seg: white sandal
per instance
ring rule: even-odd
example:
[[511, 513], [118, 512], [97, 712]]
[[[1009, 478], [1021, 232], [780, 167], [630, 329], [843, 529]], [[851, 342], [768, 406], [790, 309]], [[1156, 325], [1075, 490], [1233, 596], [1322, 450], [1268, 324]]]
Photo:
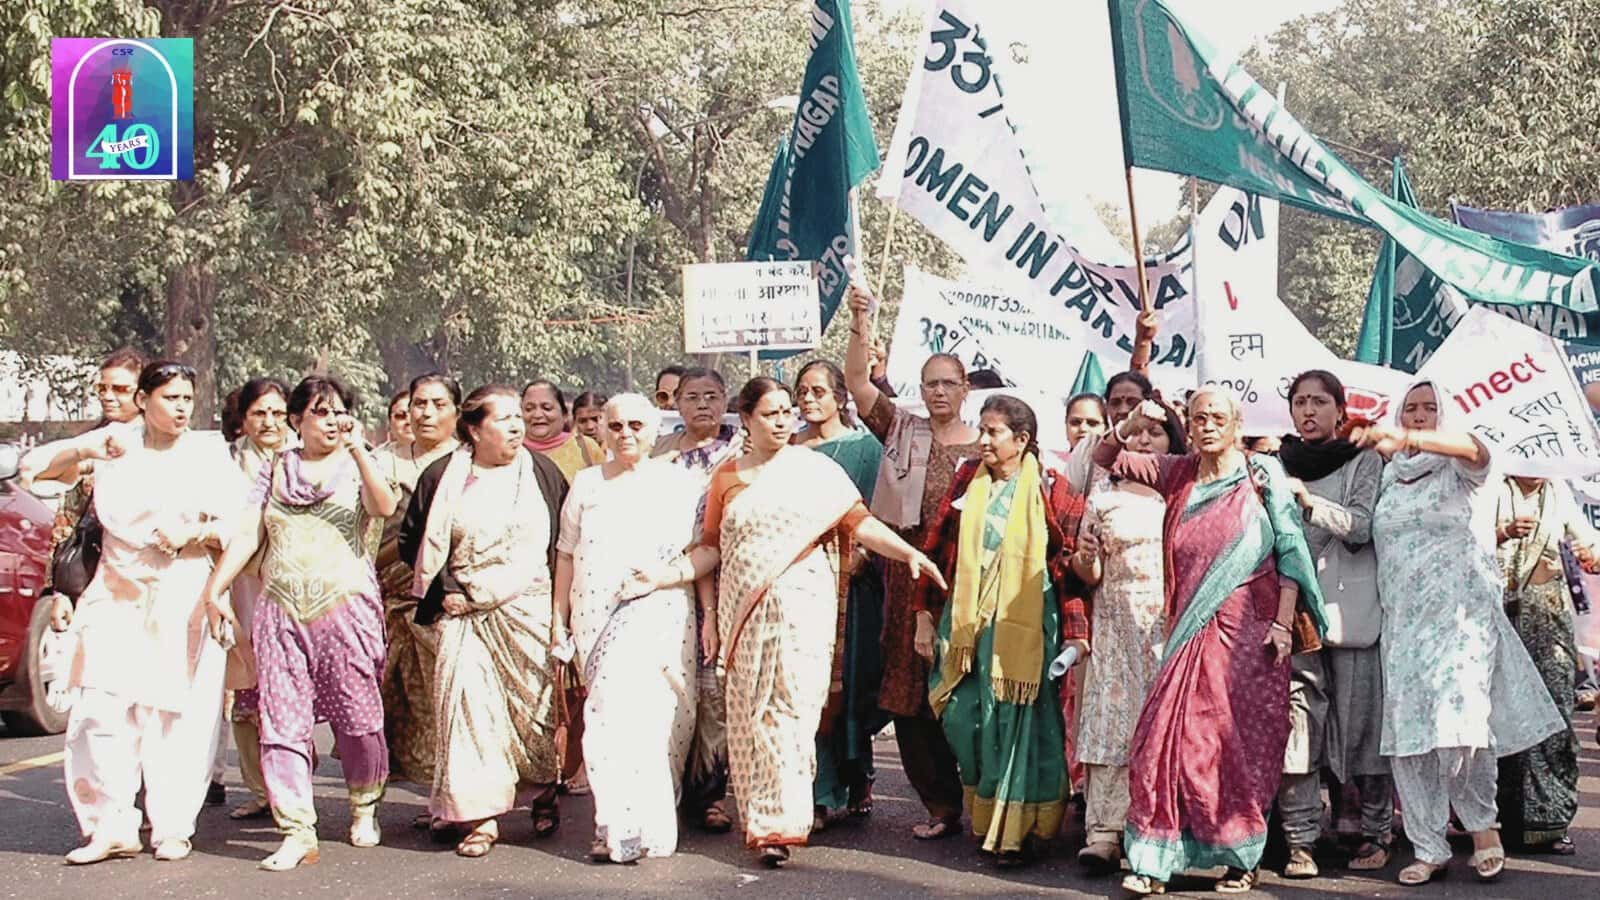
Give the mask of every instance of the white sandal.
[[278, 872], [289, 871], [303, 865], [307, 866], [316, 864], [321, 859], [318, 845], [315, 841], [307, 842], [291, 838], [285, 838], [277, 851], [258, 863], [258, 869]]
[[1503, 872], [1506, 859], [1506, 855], [1503, 846], [1498, 845], [1473, 852], [1471, 859], [1471, 864], [1479, 880], [1485, 882], [1490, 882], [1498, 879]]
[[1404, 867], [1398, 874], [1397, 879], [1400, 884], [1408, 886], [1419, 886], [1424, 885], [1441, 876], [1446, 869], [1446, 864], [1434, 864], [1419, 859]]

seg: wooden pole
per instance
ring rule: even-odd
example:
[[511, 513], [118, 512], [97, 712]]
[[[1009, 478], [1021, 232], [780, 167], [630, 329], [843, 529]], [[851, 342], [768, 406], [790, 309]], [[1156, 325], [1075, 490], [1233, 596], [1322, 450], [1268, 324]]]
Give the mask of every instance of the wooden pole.
[[885, 243], [880, 256], [879, 271], [876, 288], [876, 295], [882, 300], [890, 259], [890, 251], [899, 211], [898, 203], [890, 204], [889, 222], [886, 229]]
[[1134, 171], [1130, 165], [1126, 170], [1126, 179], [1129, 207], [1130, 228], [1132, 232], [1133, 254], [1135, 258], [1135, 265], [1139, 271], [1138, 292], [1141, 308], [1148, 313], [1151, 309], [1151, 300], [1149, 296], [1141, 234], [1136, 207], [1133, 179]]

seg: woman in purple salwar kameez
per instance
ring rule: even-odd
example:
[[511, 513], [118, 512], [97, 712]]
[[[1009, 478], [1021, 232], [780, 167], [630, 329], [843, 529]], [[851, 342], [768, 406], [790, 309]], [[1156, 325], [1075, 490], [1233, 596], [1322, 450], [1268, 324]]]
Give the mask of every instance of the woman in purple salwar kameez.
[[1266, 837], [1266, 814], [1277, 791], [1289, 729], [1288, 686], [1292, 631], [1297, 607], [1307, 611], [1322, 628], [1321, 594], [1285, 473], [1273, 457], [1247, 456], [1238, 448], [1239, 409], [1230, 395], [1203, 387], [1190, 402], [1190, 434], [1197, 456], [1159, 456], [1122, 451], [1122, 437], [1165, 417], [1162, 407], [1148, 401], [1105, 439], [1095, 460], [1122, 477], [1156, 487], [1168, 500], [1164, 531], [1168, 631], [1159, 674], [1147, 698], [1135, 730], [1130, 757], [1130, 799], [1124, 844], [1132, 872], [1123, 883], [1135, 895], [1161, 893], [1172, 874], [1193, 868], [1228, 867], [1217, 891], [1236, 894], [1252, 889]]
[[256, 523], [231, 543], [205, 590], [215, 631], [236, 620], [223, 591], [260, 548], [262, 599], [256, 607], [251, 635], [257, 661], [262, 769], [273, 814], [285, 840], [260, 866], [278, 872], [314, 862], [319, 858], [311, 780], [313, 763], [312, 730], [317, 721], [327, 721], [333, 730], [352, 808], [351, 843], [359, 847], [377, 846], [380, 838], [375, 812], [388, 776], [388, 750], [384, 739], [380, 679], [385, 665], [383, 613], [367, 534], [371, 523], [393, 514], [398, 496], [370, 457], [349, 413], [354, 401], [349, 389], [335, 379], [311, 375], [297, 386], [287, 403], [290, 422], [299, 432], [303, 447], [280, 454], [258, 483], [254, 497], [261, 511]]

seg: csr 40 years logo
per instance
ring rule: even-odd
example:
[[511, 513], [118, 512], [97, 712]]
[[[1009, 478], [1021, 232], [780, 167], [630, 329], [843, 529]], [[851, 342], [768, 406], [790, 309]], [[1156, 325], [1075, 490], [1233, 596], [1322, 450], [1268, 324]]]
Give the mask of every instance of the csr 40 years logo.
[[193, 176], [193, 40], [184, 38], [58, 38], [52, 40], [52, 178], [58, 180], [191, 180]]

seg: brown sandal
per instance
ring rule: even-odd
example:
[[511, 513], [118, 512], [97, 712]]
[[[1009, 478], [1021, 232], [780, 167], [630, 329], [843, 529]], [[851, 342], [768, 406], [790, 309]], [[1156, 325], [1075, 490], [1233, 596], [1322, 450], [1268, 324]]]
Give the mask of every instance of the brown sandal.
[[722, 807], [722, 802], [718, 801], [707, 808], [702, 815], [701, 828], [707, 832], [716, 833], [725, 833], [732, 830], [733, 822]]
[[1348, 869], [1356, 871], [1374, 871], [1384, 869], [1390, 861], [1390, 851], [1391, 841], [1387, 839], [1381, 841], [1377, 840], [1366, 839], [1357, 849], [1354, 855], [1347, 864]]
[[481, 827], [472, 831], [457, 845], [455, 852], [458, 856], [469, 858], [481, 858], [488, 855], [497, 841], [498, 835], [482, 830]]
[[938, 840], [953, 836], [959, 831], [960, 819], [955, 817], [932, 818], [928, 821], [912, 827], [912, 834], [915, 839], [926, 841]]

